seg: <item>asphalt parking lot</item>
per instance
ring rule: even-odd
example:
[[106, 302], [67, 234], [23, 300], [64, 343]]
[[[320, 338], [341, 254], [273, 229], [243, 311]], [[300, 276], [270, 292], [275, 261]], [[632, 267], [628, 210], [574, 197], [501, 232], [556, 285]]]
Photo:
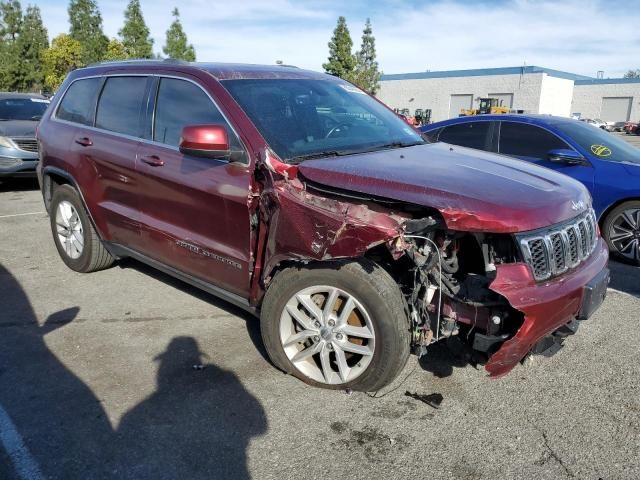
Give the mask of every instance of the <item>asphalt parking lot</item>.
[[[36, 183], [23, 181], [0, 184], [0, 479], [83, 479], [122, 478], [151, 479], [445, 478], [468, 479], [523, 478], [640, 479], [640, 270], [612, 262], [613, 279], [605, 304], [553, 358], [537, 358], [532, 367], [521, 366], [504, 378], [496, 381], [441, 347], [419, 362], [413, 356], [399, 380], [381, 398], [313, 389], [274, 369], [266, 358], [256, 321], [235, 308], [135, 262], [128, 260], [108, 270], [84, 276], [66, 268], [56, 253]], [[404, 392], [443, 395], [439, 410], [408, 396]]]

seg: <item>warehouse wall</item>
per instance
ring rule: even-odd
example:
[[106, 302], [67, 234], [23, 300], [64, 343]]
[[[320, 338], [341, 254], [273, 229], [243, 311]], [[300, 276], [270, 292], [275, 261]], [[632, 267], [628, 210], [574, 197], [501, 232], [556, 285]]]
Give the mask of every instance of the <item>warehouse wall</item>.
[[545, 73], [534, 73], [521, 75], [494, 75], [417, 79], [385, 80], [380, 82], [381, 87], [377, 97], [392, 108], [409, 108], [412, 114], [417, 108], [432, 108], [432, 121], [438, 121], [457, 116], [458, 112], [449, 113], [451, 95], [472, 94], [474, 98], [485, 97], [490, 93], [513, 93], [513, 108], [523, 109], [531, 113], [537, 113], [539, 109], [542, 84]]
[[582, 117], [593, 118], [599, 118], [601, 113], [602, 101], [603, 97], [632, 97], [632, 104], [630, 120], [635, 121], [640, 120], [640, 82], [628, 83], [598, 83], [583, 85], [578, 82], [574, 88], [573, 102], [571, 108], [571, 113], [581, 113]]
[[550, 76], [545, 73], [543, 73], [542, 84], [538, 113], [544, 114], [548, 114], [567, 117], [570, 116], [571, 110], [572, 99], [574, 91], [574, 81], [566, 79]]

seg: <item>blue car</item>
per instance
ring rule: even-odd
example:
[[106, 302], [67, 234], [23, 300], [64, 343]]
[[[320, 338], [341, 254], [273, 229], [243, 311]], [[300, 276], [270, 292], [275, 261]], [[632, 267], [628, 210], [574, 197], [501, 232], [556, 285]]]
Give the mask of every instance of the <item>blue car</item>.
[[507, 114], [460, 117], [424, 126], [420, 129], [432, 140], [503, 154], [544, 166], [568, 175], [582, 182], [589, 190], [593, 198], [593, 206], [599, 219], [600, 229], [612, 252], [617, 258], [640, 267], [640, 150], [614, 135], [586, 123], [567, 118], [544, 115], [511, 115]]

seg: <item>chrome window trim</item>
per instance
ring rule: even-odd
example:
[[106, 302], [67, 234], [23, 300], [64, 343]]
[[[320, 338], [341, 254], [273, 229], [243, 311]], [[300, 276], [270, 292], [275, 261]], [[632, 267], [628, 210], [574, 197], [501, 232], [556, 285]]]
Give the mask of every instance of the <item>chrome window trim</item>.
[[[111, 77], [126, 77], [137, 76], [158, 78], [159, 82], [162, 78], [168, 78], [182, 80], [192, 83], [202, 90], [222, 116], [228, 126], [238, 140], [247, 158], [246, 166], [250, 163], [250, 157], [249, 152], [242, 138], [229, 120], [227, 116], [214, 99], [200, 84], [191, 79], [175, 75], [155, 74], [129, 73], [116, 73], [109, 74], [85, 76], [75, 79], [67, 86], [59, 97], [52, 114], [49, 120], [74, 126], [131, 140], [138, 141], [142, 143], [165, 148], [174, 151], [179, 152], [179, 148], [150, 139], [129, 135], [100, 128], [94, 126], [90, 126], [58, 118], [57, 114], [61, 103], [69, 89], [75, 82], [93, 78], [104, 78], [105, 80]], [[96, 106], [95, 115], [97, 115], [97, 109], [99, 100], [102, 92], [100, 92], [96, 101]], [[155, 105], [154, 103], [153, 110], [152, 122], [155, 122]], [[211, 159], [217, 161], [231, 163], [229, 160], [221, 159]], [[153, 133], [153, 123], [152, 125], [152, 135]]]

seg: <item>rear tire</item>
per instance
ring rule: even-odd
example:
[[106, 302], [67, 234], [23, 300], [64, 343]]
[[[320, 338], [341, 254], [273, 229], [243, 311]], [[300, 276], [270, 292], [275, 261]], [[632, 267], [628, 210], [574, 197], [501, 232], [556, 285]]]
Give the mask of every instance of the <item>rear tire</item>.
[[87, 214], [82, 201], [77, 191], [69, 185], [60, 185], [55, 189], [50, 206], [50, 223], [55, 245], [62, 260], [69, 268], [77, 272], [87, 273], [104, 269], [109, 267], [114, 263], [114, 259], [104, 247], [95, 230]]
[[410, 346], [410, 328], [404, 300], [397, 284], [385, 270], [369, 260], [363, 260], [327, 262], [308, 266], [287, 268], [275, 276], [266, 293], [261, 312], [261, 328], [264, 344], [271, 359], [277, 367], [311, 385], [331, 389], [351, 389], [359, 391], [377, 391], [392, 381], [407, 363]]
[[608, 245], [611, 253], [619, 260], [636, 266], [640, 266], [640, 201], [629, 201], [621, 204], [612, 210], [603, 221], [602, 226], [602, 234]]

